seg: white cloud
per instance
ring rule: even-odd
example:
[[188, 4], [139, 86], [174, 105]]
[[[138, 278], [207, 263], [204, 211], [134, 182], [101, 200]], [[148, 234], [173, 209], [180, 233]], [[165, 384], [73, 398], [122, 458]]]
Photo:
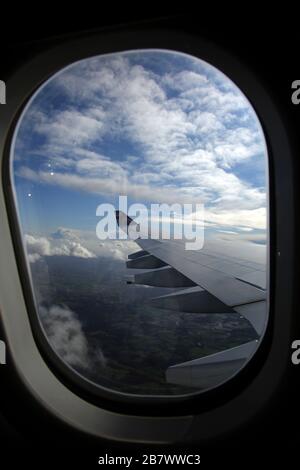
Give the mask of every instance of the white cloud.
[[35, 126], [35, 131], [40, 134], [47, 136], [47, 140], [53, 145], [64, 143], [66, 145], [80, 145], [88, 143], [92, 140], [98, 140], [103, 132], [104, 123], [103, 125], [104, 114], [98, 109], [89, 108], [84, 110], [84, 113], [74, 109], [57, 112], [53, 115], [49, 115], [45, 113], [40, 113], [40, 119]]
[[27, 249], [28, 256], [29, 262], [34, 262], [41, 258], [41, 256], [50, 255], [51, 249], [50, 243], [48, 239], [44, 237], [35, 237], [31, 235], [27, 234], [25, 234], [25, 241]]
[[137, 200], [142, 200], [158, 202], [173, 202], [177, 201], [186, 202], [191, 201], [194, 197], [186, 193], [186, 191], [176, 187], [171, 187], [159, 188], [159, 191], [150, 185], [136, 184], [132, 183], [126, 177], [122, 180], [111, 180], [107, 178], [81, 176], [74, 173], [55, 173], [43, 171], [38, 172], [26, 167], [21, 167], [17, 174], [33, 182], [41, 182], [53, 185], [106, 196], [115, 195], [127, 195]]
[[[47, 112], [39, 106], [31, 111], [32, 130], [43, 136], [44, 142], [38, 152], [51, 160], [51, 166], [47, 170], [44, 163], [34, 169], [24, 165], [17, 174], [29, 180], [102, 195], [126, 194], [140, 201], [167, 202], [203, 202], [213, 211], [221, 216], [225, 210], [236, 213], [236, 221], [243, 210], [254, 210], [265, 206], [266, 198], [264, 190], [238, 177], [234, 170], [235, 165], [261, 155], [261, 168], [265, 167], [263, 157], [265, 149], [261, 130], [249, 103], [232, 82], [203, 62], [197, 72], [196, 60], [190, 60], [195, 70], [171, 71], [157, 75], [144, 65], [131, 65], [130, 56], [116, 55], [108, 57], [92, 58], [76, 64], [53, 79], [52, 86], [64, 94], [67, 103], [66, 109]], [[106, 139], [113, 142], [127, 142], [134, 148], [135, 156], [129, 156], [120, 149], [120, 156], [112, 158], [108, 146], [103, 153], [101, 145]]]
[[95, 363], [95, 357], [97, 357], [97, 362], [103, 366], [105, 363], [105, 359], [101, 350], [97, 351], [96, 356], [90, 349], [88, 341], [81, 324], [75, 312], [64, 306], [52, 305], [49, 309], [42, 306], [39, 307], [39, 312], [46, 335], [51, 345], [55, 351], [65, 362], [71, 366], [83, 369], [91, 369]]
[[196, 73], [192, 71], [182, 71], [174, 75], [169, 73], [163, 77], [163, 83], [169, 87], [170, 89], [175, 90], [182, 92], [192, 89], [193, 90], [201, 88], [201, 87], [209, 85], [208, 78], [204, 74]]
[[226, 225], [235, 226], [240, 230], [249, 231], [252, 229], [266, 229], [266, 209], [262, 207], [257, 209], [249, 210], [229, 211], [225, 211], [217, 213], [210, 211], [205, 211], [205, 217], [208, 221], [222, 225]]
[[32, 263], [39, 260], [43, 256], [50, 256], [57, 255], [72, 256], [84, 258], [91, 258], [95, 257], [95, 254], [82, 245], [76, 234], [69, 229], [60, 228], [54, 236], [44, 237], [35, 236], [30, 234], [25, 234], [25, 242], [28, 256], [28, 260]]
[[57, 246], [52, 248], [52, 255], [56, 255], [73, 256], [83, 258], [92, 258], [96, 256], [87, 249], [88, 248], [83, 247], [80, 243], [68, 240], [59, 246]]
[[217, 231], [221, 233], [230, 234], [237, 235], [237, 232], [232, 231], [228, 230], [219, 230]]
[[126, 240], [116, 240], [108, 239], [102, 242], [96, 237], [96, 232], [72, 229], [64, 227], [59, 227], [56, 231], [46, 236], [41, 236], [29, 234], [25, 234], [25, 242], [27, 250], [27, 254], [29, 262], [33, 263], [45, 256], [51, 256], [55, 255], [62, 256], [74, 256], [82, 258], [90, 258], [101, 257], [119, 260], [126, 261], [129, 253], [137, 251], [138, 247], [134, 241]]
[[75, 313], [70, 310], [66, 307], [62, 307], [54, 305], [47, 309], [44, 307], [40, 307], [39, 311], [46, 334], [53, 348], [62, 359], [71, 366], [79, 366], [85, 368], [89, 368], [88, 347], [87, 340], [83, 332], [81, 324], [77, 318]]
[[134, 242], [130, 241], [121, 242], [114, 240], [105, 240], [105, 242], [100, 242], [98, 252], [99, 256], [103, 257], [107, 257], [122, 261], [127, 261], [128, 255], [129, 253], [140, 250]]

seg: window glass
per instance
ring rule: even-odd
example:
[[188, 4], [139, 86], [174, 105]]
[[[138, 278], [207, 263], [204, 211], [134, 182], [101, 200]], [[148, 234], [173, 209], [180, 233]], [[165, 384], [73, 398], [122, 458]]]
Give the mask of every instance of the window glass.
[[98, 56], [79, 61], [63, 69], [38, 89], [25, 108], [16, 129], [11, 152], [11, 176], [15, 201], [38, 317], [44, 333], [54, 351], [75, 373], [101, 387], [128, 394], [157, 395], [177, 395], [197, 393], [220, 384], [235, 374], [254, 354], [265, 331], [267, 320], [267, 152], [261, 126], [249, 101], [231, 80], [213, 66], [195, 57], [164, 50], [141, 50]]

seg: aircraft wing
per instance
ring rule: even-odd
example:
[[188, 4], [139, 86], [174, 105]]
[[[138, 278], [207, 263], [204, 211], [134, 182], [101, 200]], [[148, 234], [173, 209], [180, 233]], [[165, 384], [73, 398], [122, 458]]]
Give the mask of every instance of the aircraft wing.
[[[127, 282], [132, 283], [153, 286], [178, 288], [175, 292], [151, 299], [151, 304], [161, 309], [176, 310], [183, 312], [203, 314], [224, 314], [231, 313], [243, 316], [249, 321], [259, 337], [264, 330], [267, 318], [266, 277], [266, 246], [243, 240], [236, 241], [231, 239], [226, 240], [216, 239], [206, 241], [202, 249], [195, 251], [185, 249], [185, 243], [181, 240], [154, 240], [146, 238], [139, 238], [135, 240], [141, 250], [130, 255], [127, 264], [127, 268], [144, 270], [129, 277]], [[167, 371], [167, 380], [173, 383], [200, 385], [207, 381], [209, 376], [210, 383], [220, 380], [224, 374], [228, 376], [229, 371], [240, 368], [241, 364], [247, 360], [257, 347], [257, 339], [248, 343], [208, 356], [169, 367]]]

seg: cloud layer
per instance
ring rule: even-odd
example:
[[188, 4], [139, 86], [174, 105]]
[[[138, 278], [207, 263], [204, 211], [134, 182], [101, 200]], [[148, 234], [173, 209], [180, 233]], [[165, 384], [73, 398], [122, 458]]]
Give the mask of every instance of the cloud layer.
[[68, 256], [73, 256], [83, 258], [91, 258], [95, 257], [95, 254], [82, 245], [77, 236], [73, 231], [69, 229], [59, 228], [57, 232], [48, 237], [40, 237], [28, 234], [25, 234], [25, 241], [29, 262], [34, 262], [38, 260], [43, 256], [61, 255]]
[[96, 233], [87, 231], [70, 229], [71, 228], [59, 227], [55, 232], [44, 236], [29, 234], [25, 234], [24, 239], [28, 260], [31, 264], [46, 256], [53, 256], [57, 255], [66, 256], [73, 256], [83, 258], [94, 258], [98, 256], [105, 258], [110, 258], [116, 260], [127, 260], [128, 254], [138, 250], [138, 247], [134, 241], [127, 240], [123, 242], [119, 240], [106, 240], [102, 242], [96, 237]]
[[53, 348], [64, 361], [71, 366], [75, 367], [79, 367], [83, 369], [89, 369], [90, 367], [89, 347], [87, 339], [84, 333], [80, 322], [75, 313], [66, 307], [62, 307], [57, 305], [54, 305], [49, 308], [41, 307], [39, 309], [40, 317], [42, 321], [47, 337]]
[[[235, 211], [233, 218], [239, 223], [238, 214], [244, 214], [250, 222], [266, 205], [264, 174], [265, 170], [265, 148], [261, 128], [248, 101], [230, 81], [214, 68], [202, 62], [186, 56], [151, 51], [142, 53], [118, 54], [89, 59], [75, 64], [53, 78], [39, 93], [24, 117], [17, 141], [17, 153], [22, 152], [22, 160], [17, 160], [16, 171], [18, 176], [31, 182], [100, 195], [109, 198], [121, 193], [141, 202], [204, 202], [208, 211], [226, 219]], [[258, 183], [248, 169], [252, 159], [256, 162], [256, 173], [262, 177]]]

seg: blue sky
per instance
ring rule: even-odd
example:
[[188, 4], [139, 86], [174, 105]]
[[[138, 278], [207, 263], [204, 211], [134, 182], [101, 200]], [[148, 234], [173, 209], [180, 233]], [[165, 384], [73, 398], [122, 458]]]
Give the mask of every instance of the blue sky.
[[97, 206], [102, 202], [116, 203], [119, 194], [127, 194], [130, 202], [138, 202], [146, 204], [161, 202], [184, 202], [205, 203], [205, 219], [213, 223], [247, 231], [264, 231], [266, 224], [266, 151], [261, 127], [248, 101], [236, 86], [220, 72], [206, 63], [187, 55], [154, 50], [114, 54], [87, 59], [72, 65], [51, 78], [34, 96], [24, 112], [15, 137], [12, 170], [18, 205], [24, 233], [46, 237], [61, 227], [83, 232], [94, 233], [98, 221], [95, 214]]

